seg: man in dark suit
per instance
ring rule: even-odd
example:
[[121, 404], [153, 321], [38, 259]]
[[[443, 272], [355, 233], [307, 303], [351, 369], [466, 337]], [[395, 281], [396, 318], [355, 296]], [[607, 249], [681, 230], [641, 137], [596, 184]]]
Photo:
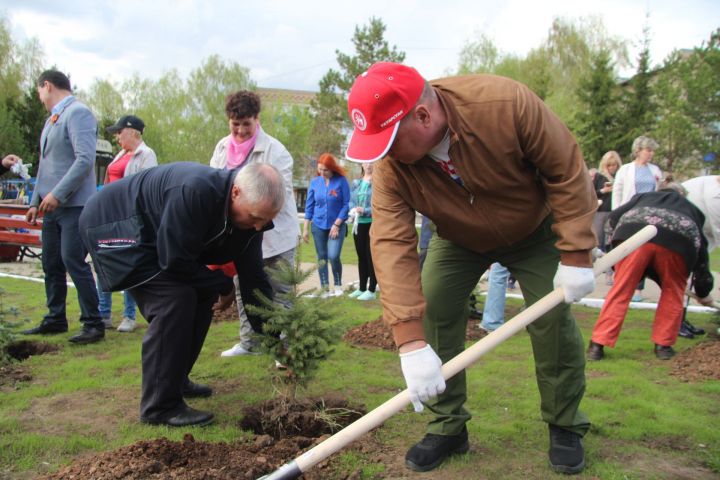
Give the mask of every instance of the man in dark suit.
[[80, 320], [83, 325], [81, 332], [68, 340], [73, 343], [84, 344], [96, 342], [104, 338], [104, 327], [98, 311], [98, 297], [91, 268], [85, 260], [87, 252], [80, 241], [78, 230], [78, 219], [85, 203], [96, 190], [95, 174], [94, 170], [97, 132], [97, 122], [89, 108], [77, 100], [72, 94], [70, 82], [67, 76], [57, 70], [47, 70], [40, 75], [37, 82], [38, 96], [50, 115], [45, 124], [40, 139], [40, 156], [36, 186], [26, 218], [29, 223], [35, 224], [39, 213], [44, 215], [42, 230], [42, 263], [45, 276], [46, 298], [48, 311], [39, 326], [22, 332], [26, 334], [51, 334], [67, 332], [66, 301], [67, 291], [66, 274], [69, 274], [76, 288], [81, 312]]
[[[268, 164], [252, 164], [240, 170], [220, 170], [192, 163], [176, 163], [149, 169], [109, 184], [89, 200], [80, 218], [80, 235], [92, 257], [102, 291], [129, 290], [149, 324], [142, 346], [142, 393], [140, 418], [143, 423], [177, 426], [203, 425], [212, 421], [213, 413], [196, 410], [185, 404], [184, 398], [211, 395], [210, 387], [189, 382], [188, 376], [200, 352], [212, 318], [212, 306], [221, 294], [228, 294], [233, 286], [232, 280], [219, 271], [212, 271], [205, 266], [234, 262], [244, 303], [259, 306], [258, 290], [268, 298], [273, 296], [272, 288], [263, 268], [262, 245], [264, 231], [272, 228], [272, 221], [284, 204], [285, 189], [282, 177], [276, 168]], [[261, 331], [262, 319], [248, 312], [248, 319], [256, 333]]]

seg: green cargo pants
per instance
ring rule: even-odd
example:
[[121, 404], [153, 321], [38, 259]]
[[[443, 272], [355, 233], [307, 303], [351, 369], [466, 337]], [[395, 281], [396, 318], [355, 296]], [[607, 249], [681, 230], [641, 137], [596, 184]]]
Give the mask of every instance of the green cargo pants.
[[[496, 261], [507, 267], [519, 283], [527, 305], [531, 305], [553, 290], [553, 280], [559, 261], [559, 252], [554, 245], [556, 237], [551, 229], [552, 219], [551, 215], [531, 235], [513, 245], [481, 254], [468, 250], [436, 235], [432, 239], [422, 273], [422, 287], [427, 303], [424, 325], [427, 340], [444, 363], [464, 350], [468, 312], [468, 297], [489, 265]], [[585, 390], [585, 363], [583, 339], [567, 304], [563, 303], [536, 320], [527, 327], [531, 339], [536, 369], [536, 377], [541, 399], [541, 414], [544, 421], [584, 435], [590, 426], [589, 419], [578, 409]], [[467, 398], [466, 376], [464, 371], [447, 381], [446, 392], [425, 405], [437, 416], [428, 426], [428, 434], [457, 435], [472, 416], [463, 406]]]

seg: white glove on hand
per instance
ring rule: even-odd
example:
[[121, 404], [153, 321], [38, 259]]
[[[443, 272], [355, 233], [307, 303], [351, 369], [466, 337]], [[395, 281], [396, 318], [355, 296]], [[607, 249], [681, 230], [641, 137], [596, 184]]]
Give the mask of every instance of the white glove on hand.
[[424, 407], [421, 402], [427, 401], [431, 398], [436, 396], [444, 391], [446, 387], [445, 381], [442, 375], [441, 370], [442, 362], [430, 345], [426, 345], [425, 347], [405, 353], [400, 353], [401, 367], [415, 412], [422, 412]]
[[560, 263], [553, 281], [554, 288], [562, 287], [564, 291], [564, 299], [566, 303], [572, 303], [581, 299], [586, 295], [592, 292], [595, 287], [595, 276], [592, 268], [583, 267], [567, 266]]

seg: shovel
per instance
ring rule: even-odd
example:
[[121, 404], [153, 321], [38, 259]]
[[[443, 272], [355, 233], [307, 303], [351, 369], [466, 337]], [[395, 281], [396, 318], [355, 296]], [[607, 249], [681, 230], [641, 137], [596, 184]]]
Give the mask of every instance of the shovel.
[[[271, 474], [263, 476], [258, 480], [288, 480], [297, 478], [312, 467], [386, 421], [390, 417], [402, 410], [411, 402], [407, 388], [354, 422], [290, 462], [285, 464]], [[559, 287], [533, 304], [491, 333], [452, 359], [442, 366], [442, 374], [446, 380], [475, 363], [481, 356], [490, 351], [547, 312], [564, 301], [564, 291]], [[601, 274], [656, 235], [657, 229], [653, 226], [647, 226], [595, 262], [593, 269], [596, 276]]]

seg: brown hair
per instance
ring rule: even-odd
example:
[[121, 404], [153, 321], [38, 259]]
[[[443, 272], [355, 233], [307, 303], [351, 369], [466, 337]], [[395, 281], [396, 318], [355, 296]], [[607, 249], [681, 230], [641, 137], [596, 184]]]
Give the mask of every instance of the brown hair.
[[259, 115], [261, 107], [261, 102], [260, 98], [256, 93], [246, 90], [242, 90], [230, 94], [226, 98], [226, 105], [225, 110], [229, 119], [234, 119], [238, 120], [243, 118], [252, 117], [256, 117]]
[[318, 165], [323, 165], [334, 173], [342, 176], [346, 176], [346, 172], [337, 162], [336, 157], [329, 153], [325, 153], [319, 156], [317, 161]]

